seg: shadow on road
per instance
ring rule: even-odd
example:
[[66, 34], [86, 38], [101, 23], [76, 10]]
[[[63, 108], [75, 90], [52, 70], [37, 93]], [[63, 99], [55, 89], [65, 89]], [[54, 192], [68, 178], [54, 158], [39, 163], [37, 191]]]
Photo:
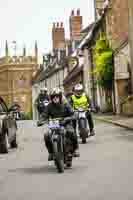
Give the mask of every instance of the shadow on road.
[[53, 174], [57, 173], [57, 171], [55, 167], [54, 166], [50, 166], [46, 165], [47, 166], [35, 166], [28, 168], [20, 168], [9, 170], [10, 173], [15, 173], [20, 172], [18, 173], [23, 173], [31, 175], [36, 174]]

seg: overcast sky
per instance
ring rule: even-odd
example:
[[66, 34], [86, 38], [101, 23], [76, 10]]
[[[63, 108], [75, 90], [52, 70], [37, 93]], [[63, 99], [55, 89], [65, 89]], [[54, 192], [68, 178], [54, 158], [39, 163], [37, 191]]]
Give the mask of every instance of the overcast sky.
[[42, 53], [48, 52], [52, 48], [51, 35], [51, 31], [53, 22], [62, 21], [64, 22], [65, 26], [66, 33], [66, 37], [69, 37], [69, 16], [73, 8], [78, 9], [76, 8], [81, 8], [81, 13], [83, 16], [83, 25], [85, 26], [93, 21], [93, 12], [94, 14], [93, 1], [95, 0], [0, 0], [0, 22], [1, 20], [0, 29], [0, 56], [3, 55], [3, 50], [5, 43], [5, 39], [10, 43], [10, 47], [12, 47], [12, 42], [14, 39], [17, 43], [17, 48], [19, 53], [21, 52], [21, 48], [24, 43], [27, 47], [29, 54], [34, 46], [34, 41], [37, 40], [38, 42], [39, 52]]

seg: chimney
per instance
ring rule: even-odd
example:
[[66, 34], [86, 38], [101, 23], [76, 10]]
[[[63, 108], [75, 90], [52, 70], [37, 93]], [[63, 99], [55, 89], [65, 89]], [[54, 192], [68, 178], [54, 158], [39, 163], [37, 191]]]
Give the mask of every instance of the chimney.
[[71, 11], [71, 16], [74, 16], [74, 10]]
[[64, 49], [65, 47], [65, 32], [63, 24], [63, 22], [59, 23], [58, 21], [56, 24], [56, 26], [53, 26], [52, 31], [52, 38], [53, 46], [53, 50]]
[[55, 24], [54, 22], [53, 24], [53, 29], [54, 29], [56, 25]]
[[59, 22], [57, 22], [57, 28], [59, 28]]
[[26, 55], [26, 48], [24, 44], [23, 51], [23, 57], [27, 56]]
[[63, 27], [63, 23], [62, 21], [60, 25], [61, 27], [62, 29]]
[[80, 9], [78, 9], [77, 12], [77, 16], [80, 16]]
[[80, 9], [78, 9], [76, 13], [76, 15], [74, 15], [74, 10], [72, 10], [71, 15], [69, 21], [70, 25], [69, 23], [70, 27], [70, 37], [71, 41], [77, 41], [81, 40], [81, 36], [82, 22], [82, 16], [80, 14]]

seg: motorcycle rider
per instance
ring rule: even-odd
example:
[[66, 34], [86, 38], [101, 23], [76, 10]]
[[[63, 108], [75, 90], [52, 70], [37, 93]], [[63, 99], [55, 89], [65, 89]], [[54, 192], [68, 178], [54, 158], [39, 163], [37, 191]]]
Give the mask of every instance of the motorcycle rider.
[[[84, 92], [83, 86], [82, 84], [79, 84], [75, 85], [74, 89], [74, 93], [70, 98], [70, 103], [73, 109], [75, 110], [81, 107], [81, 108], [85, 108], [83, 109], [87, 110], [86, 115], [86, 117], [88, 121], [90, 132], [90, 136], [94, 136], [95, 134], [94, 129], [94, 125], [91, 113], [89, 110], [91, 107], [91, 102], [89, 98]], [[73, 126], [76, 131], [76, 120], [73, 120]]]
[[[43, 116], [43, 120], [45, 120], [49, 118], [49, 117], [52, 118], [64, 117], [68, 117], [73, 115], [73, 111], [70, 106], [62, 101], [62, 94], [60, 90], [60, 89], [56, 88], [58, 89], [53, 89], [53, 90], [50, 95], [50, 100], [51, 100], [47, 108], [47, 111], [45, 112]], [[67, 132], [68, 130], [71, 136], [72, 141], [74, 149], [74, 153], [77, 157], [79, 156], [78, 147], [78, 142], [77, 135], [75, 133], [73, 128], [71, 124], [70, 124], [69, 128], [65, 127]], [[49, 161], [53, 160], [53, 152], [51, 138], [49, 132], [48, 132], [44, 134], [44, 138], [45, 144], [49, 154], [48, 159]]]
[[9, 109], [9, 111], [14, 111], [12, 112], [16, 113], [16, 119], [21, 119], [21, 115], [20, 112], [21, 108], [17, 101], [14, 101], [12, 105]]
[[44, 102], [45, 101], [49, 101], [48, 89], [45, 87], [44, 87], [40, 89], [40, 94], [38, 96], [37, 101], [36, 99], [37, 104], [37, 108], [40, 115], [42, 115], [45, 109], [43, 101]]

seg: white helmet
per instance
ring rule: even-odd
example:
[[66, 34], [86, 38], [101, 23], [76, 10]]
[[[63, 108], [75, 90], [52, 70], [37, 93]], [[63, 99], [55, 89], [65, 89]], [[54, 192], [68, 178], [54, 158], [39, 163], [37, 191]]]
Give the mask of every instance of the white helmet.
[[76, 84], [74, 88], [74, 91], [83, 91], [83, 85], [81, 84]]

